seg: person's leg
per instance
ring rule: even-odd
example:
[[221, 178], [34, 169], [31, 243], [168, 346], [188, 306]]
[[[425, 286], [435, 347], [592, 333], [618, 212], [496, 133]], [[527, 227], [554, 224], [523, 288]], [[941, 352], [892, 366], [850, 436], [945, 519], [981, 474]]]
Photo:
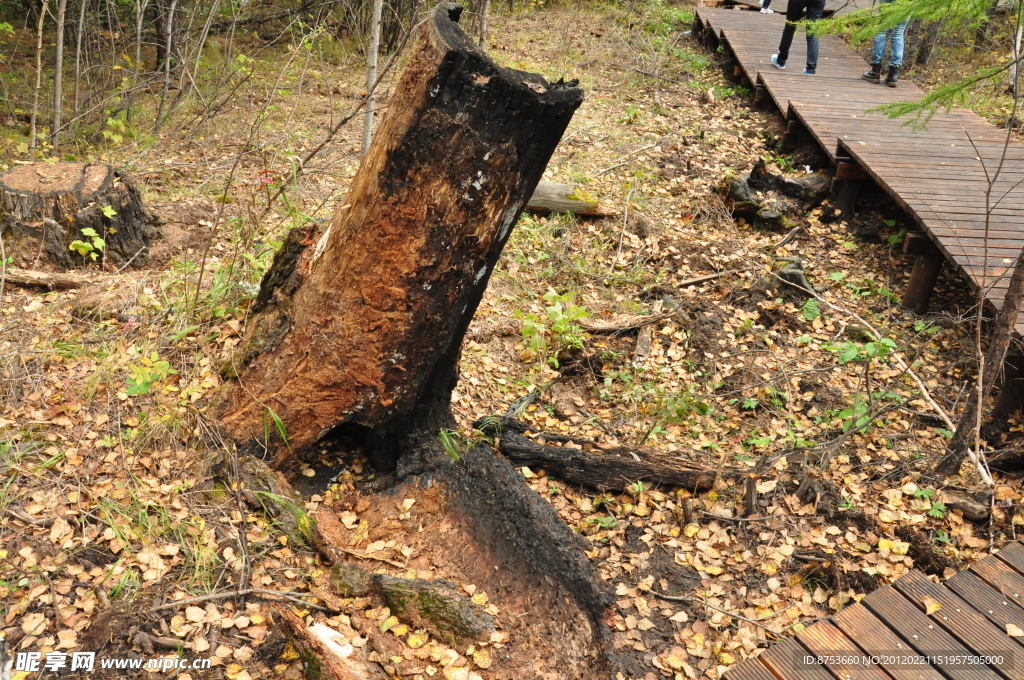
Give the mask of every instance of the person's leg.
[[[819, 45], [818, 37], [808, 27], [807, 32], [807, 59], [806, 72], [810, 74], [815, 73], [818, 59]], [[810, 0], [806, 9], [806, 16], [809, 21], [815, 21], [820, 19], [825, 7], [825, 0]]]
[[908, 20], [890, 29], [891, 39], [891, 44], [890, 65], [895, 66], [902, 66], [904, 53], [904, 41], [905, 31], [909, 21]]
[[881, 64], [883, 59], [886, 45], [892, 32], [892, 28], [878, 32], [874, 38], [872, 58], [871, 61], [872, 65], [877, 64]]
[[777, 59], [779, 65], [784, 66], [787, 61], [790, 49], [797, 27], [796, 22], [800, 20], [806, 10], [806, 0], [789, 0], [786, 13], [786, 22], [783, 33], [778, 52]]
[[886, 78], [886, 84], [890, 87], [896, 87], [898, 82], [903, 60], [904, 42], [904, 33], [908, 22], [903, 22], [892, 29], [892, 34], [890, 64]]

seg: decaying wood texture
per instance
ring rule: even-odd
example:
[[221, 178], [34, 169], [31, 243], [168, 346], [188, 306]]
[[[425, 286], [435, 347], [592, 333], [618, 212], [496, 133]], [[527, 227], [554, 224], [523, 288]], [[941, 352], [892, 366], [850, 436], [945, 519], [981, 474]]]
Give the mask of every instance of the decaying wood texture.
[[[0, 234], [5, 240], [6, 253], [14, 259], [14, 265], [32, 269], [43, 262], [62, 268], [98, 261], [120, 266], [130, 261], [136, 265], [144, 262], [150, 244], [157, 235], [152, 216], [146, 211], [138, 192], [128, 178], [110, 166], [72, 162], [50, 163], [20, 164], [0, 177]], [[71, 242], [91, 240], [81, 230], [91, 228], [106, 244], [96, 251], [96, 258], [81, 255], [70, 248]]]
[[6, 283], [24, 287], [36, 287], [51, 290], [72, 290], [93, 283], [96, 279], [73, 273], [58, 273], [30, 270], [13, 269], [6, 271], [5, 277]]
[[[463, 8], [445, 3], [427, 21], [382, 123], [345, 199], [325, 232], [293, 231], [263, 281], [242, 348], [222, 372], [237, 381], [218, 407], [227, 434], [244, 445], [270, 448], [279, 465], [341, 425], [364, 438], [371, 461], [379, 469], [392, 469], [409, 433], [432, 432], [450, 420], [450, 401], [462, 340], [500, 252], [583, 95], [575, 82], [549, 84], [538, 76], [497, 67], [456, 24]], [[261, 442], [266, 431], [285, 431], [289, 441]]]
[[316, 680], [385, 680], [387, 677], [379, 666], [368, 661], [362, 645], [366, 644], [351, 627], [342, 632], [318, 620], [307, 626], [305, 622], [285, 607], [275, 606], [275, 615], [296, 646], [304, 665], [307, 677]]
[[[544, 433], [533, 433], [533, 439], [527, 436], [528, 428], [525, 423], [511, 418], [492, 418], [479, 421], [475, 427], [498, 440], [498, 450], [515, 465], [542, 470], [568, 483], [604, 491], [621, 491], [638, 481], [681, 487], [690, 491], [712, 489], [716, 476], [715, 463], [704, 460], [697, 464], [682, 457], [648, 449], [634, 449], [604, 446], [587, 439]], [[722, 477], [735, 477], [740, 471], [725, 468], [722, 472]]]
[[526, 205], [526, 210], [531, 212], [544, 214], [570, 212], [577, 215], [592, 216], [596, 217], [607, 216], [613, 213], [600, 205], [598, 200], [572, 184], [540, 181]]

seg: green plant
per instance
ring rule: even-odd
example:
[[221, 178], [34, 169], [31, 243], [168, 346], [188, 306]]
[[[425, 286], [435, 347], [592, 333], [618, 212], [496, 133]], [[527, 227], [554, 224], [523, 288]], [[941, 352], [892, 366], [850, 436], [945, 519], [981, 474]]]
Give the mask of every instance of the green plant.
[[636, 105], [628, 105], [626, 108], [625, 115], [618, 120], [617, 123], [628, 124], [634, 124], [640, 121], [640, 108]]
[[927, 513], [928, 516], [941, 519], [946, 516], [947, 509], [946, 505], [940, 502], [932, 500], [931, 503], [931, 507]]
[[802, 307], [802, 315], [805, 320], [812, 321], [821, 316], [820, 304], [818, 300], [813, 298], [811, 298], [806, 301]]
[[531, 313], [515, 312], [515, 317], [522, 321], [521, 335], [530, 343], [530, 348], [542, 356], [550, 350], [547, 360], [555, 369], [559, 367], [559, 354], [563, 351], [582, 348], [587, 336], [577, 322], [590, 315], [586, 307], [574, 303], [575, 294], [569, 293], [560, 295], [552, 288], [541, 297], [549, 305], [545, 307], [545, 319]]
[[840, 506], [842, 509], [849, 510], [856, 510], [857, 506], [853, 499], [844, 495], [842, 502]]
[[596, 524], [602, 529], [607, 529], [615, 527], [618, 523], [617, 519], [612, 515], [595, 518], [590, 518], [585, 521]]
[[889, 355], [897, 346], [896, 342], [888, 338], [882, 338], [876, 341], [867, 342], [863, 345], [850, 341], [842, 343], [831, 343], [824, 345], [826, 349], [836, 353], [839, 364], [846, 364], [852, 362], [866, 362], [876, 358], [883, 358]]
[[177, 373], [166, 360], [161, 360], [157, 352], [152, 352], [149, 356], [144, 355], [139, 358], [139, 363], [127, 365], [130, 373], [127, 379], [127, 394], [132, 395], [148, 394], [152, 386], [157, 382]]
[[940, 529], [936, 531], [935, 536], [936, 542], [947, 544], [951, 544], [951, 540], [949, 536], [945, 531]]
[[459, 461], [469, 448], [466, 437], [460, 431], [445, 429], [439, 430], [439, 436], [442, 446], [447, 454], [455, 461]]
[[95, 261], [105, 248], [105, 242], [93, 228], [88, 227], [81, 230], [81, 233], [87, 240], [74, 240], [69, 245], [69, 249], [75, 251], [81, 256], [90, 258]]

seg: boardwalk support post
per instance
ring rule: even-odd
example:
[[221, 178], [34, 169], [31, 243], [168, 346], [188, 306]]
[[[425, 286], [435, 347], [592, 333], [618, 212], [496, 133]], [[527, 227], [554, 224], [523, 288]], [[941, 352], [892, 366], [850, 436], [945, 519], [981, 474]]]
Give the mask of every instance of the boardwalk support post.
[[833, 179], [833, 190], [836, 194], [836, 205], [841, 215], [845, 218], [853, 216], [856, 200], [860, 193], [862, 182], [858, 180], [841, 180]]
[[769, 108], [770, 102], [770, 98], [766, 87], [761, 84], [756, 84], [754, 91], [754, 98], [755, 108], [762, 110]]
[[787, 128], [782, 138], [782, 146], [783, 150], [789, 150], [803, 143], [807, 136], [807, 130], [803, 123], [791, 114], [787, 118]]
[[917, 314], [923, 314], [927, 312], [934, 287], [941, 270], [945, 258], [939, 250], [925, 234], [908, 234], [904, 241], [903, 248], [905, 254], [916, 255], [913, 271], [906, 287], [901, 305]]
[[836, 205], [843, 217], [853, 217], [856, 199], [859, 195], [863, 183], [868, 177], [851, 158], [836, 157], [836, 173], [831, 187], [836, 196]]

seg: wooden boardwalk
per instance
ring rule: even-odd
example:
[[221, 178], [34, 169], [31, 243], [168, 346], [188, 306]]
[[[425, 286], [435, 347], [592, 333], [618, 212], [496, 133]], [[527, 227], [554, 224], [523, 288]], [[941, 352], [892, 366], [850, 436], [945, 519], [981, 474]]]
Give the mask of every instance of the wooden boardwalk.
[[[964, 108], [938, 112], [921, 129], [867, 110], [885, 103], [919, 99], [925, 92], [908, 81], [901, 81], [897, 89], [869, 83], [860, 77], [869, 66], [836, 36], [822, 36], [816, 76], [802, 76], [806, 43], [801, 31], [795, 38], [787, 70], [774, 69], [769, 59], [777, 50], [785, 18], [747, 10], [697, 7], [694, 34], [712, 49], [722, 46], [735, 58], [735, 76], [750, 82], [758, 102], [775, 105], [788, 121], [787, 142], [806, 135], [817, 142], [835, 165], [841, 201], [849, 207], [861, 181], [872, 181], [888, 193], [914, 220], [928, 239], [907, 239], [907, 252], [919, 255], [904, 301], [907, 307], [923, 313], [944, 259], [966, 278], [973, 289], [986, 288], [986, 300], [995, 310], [1001, 307], [1011, 266], [1024, 243], [1024, 144], [1010, 142], [1000, 180], [992, 187], [992, 201], [1002, 197], [998, 204], [986, 211], [987, 171], [995, 170], [1004, 151], [1005, 133]], [[1024, 316], [1017, 322], [1017, 332], [1024, 335]], [[986, 212], [990, 215], [986, 239]]]
[[1009, 636], [1008, 625], [1024, 630], [1024, 545], [1017, 541], [939, 585], [915, 570], [873, 593], [828, 620], [819, 622], [775, 645], [756, 658], [742, 662], [725, 673], [726, 680], [1024, 680], [1024, 638]]

